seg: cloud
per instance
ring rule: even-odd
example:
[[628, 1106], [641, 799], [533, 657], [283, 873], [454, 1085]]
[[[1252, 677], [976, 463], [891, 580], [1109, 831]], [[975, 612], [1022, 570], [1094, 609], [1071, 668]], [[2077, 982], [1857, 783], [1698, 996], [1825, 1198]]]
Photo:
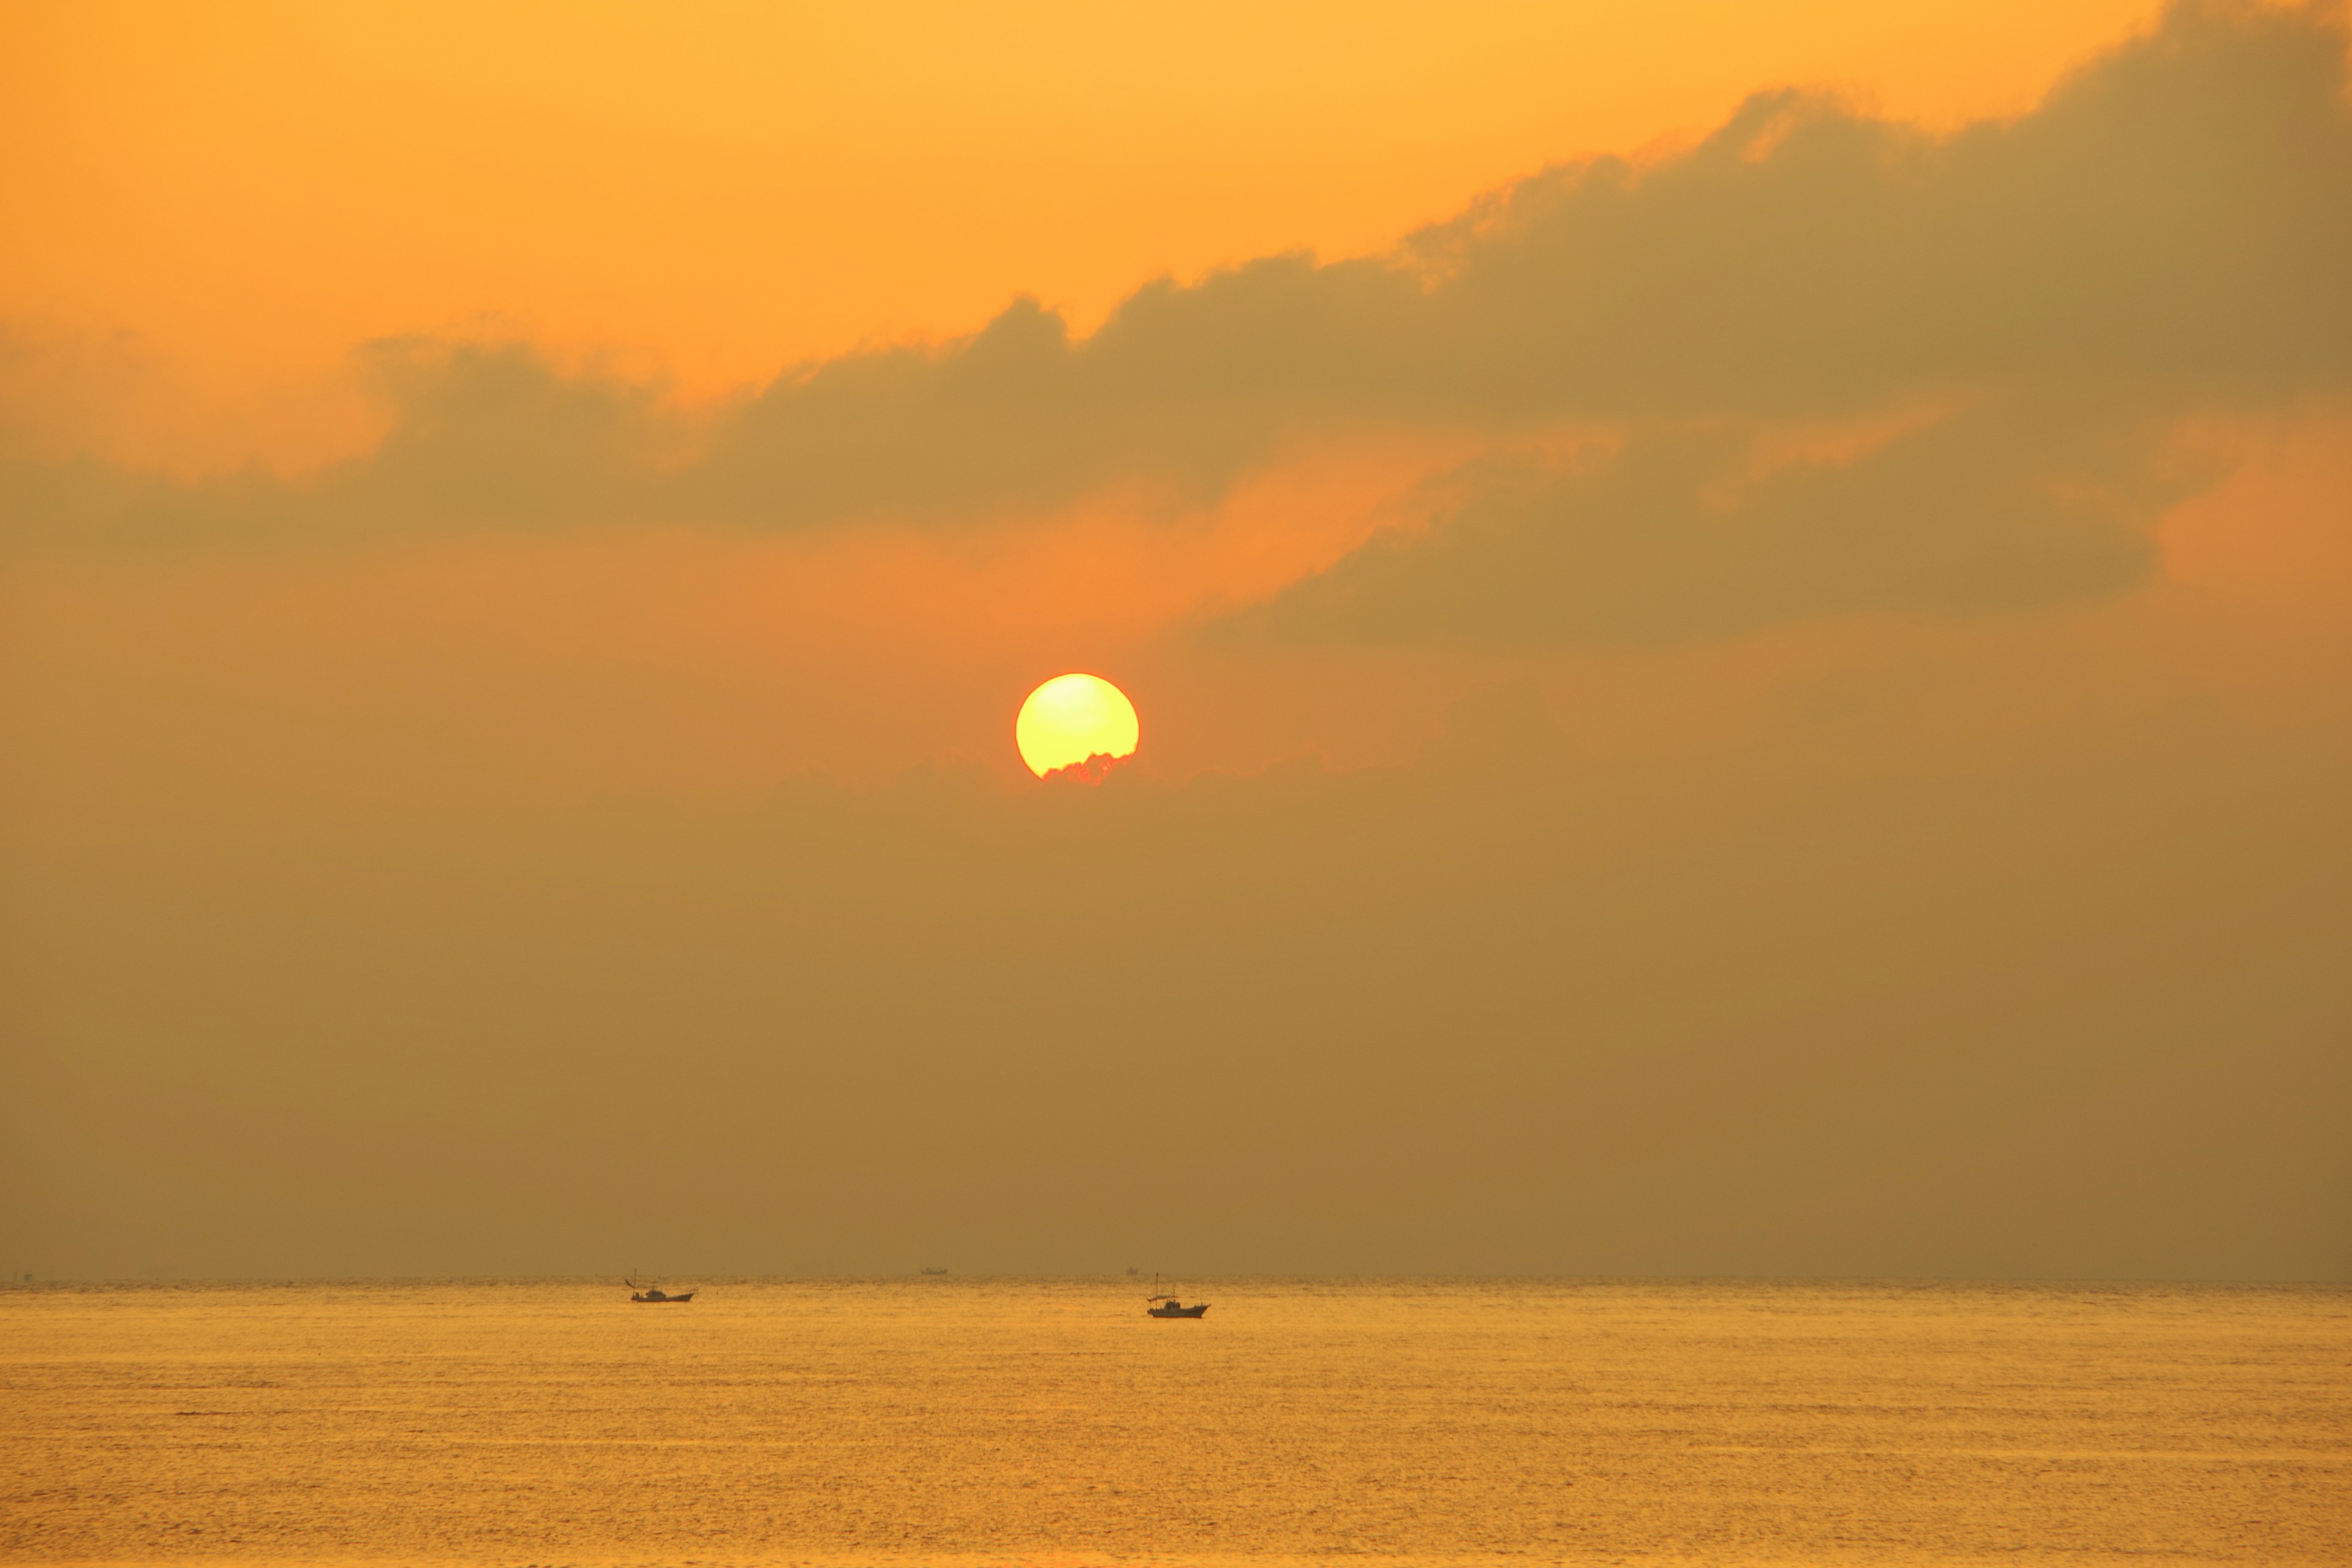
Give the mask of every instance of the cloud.
[[1571, 414], [1612, 417], [1736, 413], [1771, 416], [1853, 410], [1924, 388], [2030, 384], [2162, 384], [2260, 395], [2343, 384], [2352, 366], [2352, 304], [2335, 282], [2352, 263], [2352, 120], [2344, 99], [2346, 37], [2328, 12], [2183, 4], [2149, 37], [2122, 47], [2066, 80], [2032, 114], [1937, 139], [1797, 91], [1759, 94], [1696, 148], [1646, 169], [1608, 158], [1546, 172], [1413, 238], [1411, 249], [1448, 272], [1428, 304], [1436, 341], [1464, 347], [1452, 399], [1503, 416]]
[[[14, 463], [0, 490], [18, 542], [340, 540], [414, 529], [541, 529], [616, 522], [794, 529], [871, 516], [961, 518], [1060, 504], [1112, 483], [1206, 498], [1304, 434], [1401, 422], [1486, 435], [1501, 447], [1565, 421], [1605, 424], [1626, 436], [1622, 459], [1602, 471], [1548, 474], [1493, 460], [1493, 492], [1457, 507], [1435, 541], [1381, 543], [1269, 612], [1286, 634], [1319, 637], [1454, 636], [1476, 621], [1515, 637], [1661, 637], [1876, 605], [1960, 609], [2026, 605], [2127, 583], [2147, 558], [2137, 531], [2165, 490], [2152, 456], [2168, 414], [2343, 391], [2352, 374], [2352, 141], [2343, 24], [2334, 10], [2194, 3], [2073, 76], [2030, 114], [1937, 137], [1803, 91], [1760, 93], [1697, 145], [1645, 164], [1601, 157], [1546, 170], [1375, 257], [1326, 264], [1286, 255], [1137, 291], [1087, 339], [1029, 300], [959, 342], [858, 353], [795, 370], [721, 408], [681, 414], [653, 387], [600, 373], [562, 374], [524, 345], [398, 342], [368, 349], [362, 367], [396, 413], [382, 447], [299, 486], [251, 478], [184, 488], [84, 465]], [[1750, 486], [1727, 513], [1707, 509], [1738, 452], [1790, 422], [1871, 416], [1927, 398], [1976, 409], [1841, 469], [1806, 468]]]
[[1810, 739], [1695, 763], [1587, 756], [1525, 691], [1499, 690], [1414, 767], [1338, 773], [1307, 764], [1171, 784], [1122, 769], [1094, 790], [1003, 789], [974, 773], [922, 773], [871, 792], [806, 779], [735, 808], [648, 801], [352, 812], [312, 796], [158, 847], [144, 833], [46, 833], [10, 847], [0, 932], [19, 1093], [0, 1103], [16, 1253], [47, 1274], [110, 1272], [162, 1258], [194, 1273], [489, 1273], [583, 1270], [616, 1245], [684, 1249], [698, 1269], [887, 1269], [950, 1247], [973, 1268], [1082, 1271], [1140, 1247], [1219, 1269], [2345, 1278], [2343, 875], [2347, 848], [2341, 749], [2306, 735], [2257, 741], [2210, 710], [2128, 715], [2094, 762], [1983, 744], [1864, 774], [1803, 764]]
[[1610, 456], [1563, 465], [1490, 463], [1469, 476], [1475, 494], [1427, 535], [1386, 534], [1223, 629], [1265, 631], [1286, 641], [1632, 643], [1735, 635], [1780, 621], [1885, 610], [1951, 614], [2023, 608], [2116, 589], [2139, 578], [2155, 555], [2145, 524], [2189, 485], [2151, 458], [2152, 430], [2130, 417], [2019, 400], [1990, 403], [1903, 433], [1852, 462], [1790, 462], [1753, 479], [1748, 432], [1721, 426], [1646, 431]]

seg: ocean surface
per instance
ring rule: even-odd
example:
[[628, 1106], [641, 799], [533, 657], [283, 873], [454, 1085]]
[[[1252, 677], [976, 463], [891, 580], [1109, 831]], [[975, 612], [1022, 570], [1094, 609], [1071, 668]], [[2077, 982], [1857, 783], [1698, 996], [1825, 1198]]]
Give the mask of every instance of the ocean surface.
[[0, 1557], [11, 1562], [497, 1564], [1307, 1563], [2340, 1564], [2352, 1561], [2352, 1292], [2338, 1289], [1243, 1279], [1182, 1282], [1215, 1305], [1202, 1321], [1150, 1321], [1136, 1280], [709, 1281], [690, 1306], [634, 1306], [611, 1281], [0, 1289], [0, 1377], [9, 1433], [0, 1455]]

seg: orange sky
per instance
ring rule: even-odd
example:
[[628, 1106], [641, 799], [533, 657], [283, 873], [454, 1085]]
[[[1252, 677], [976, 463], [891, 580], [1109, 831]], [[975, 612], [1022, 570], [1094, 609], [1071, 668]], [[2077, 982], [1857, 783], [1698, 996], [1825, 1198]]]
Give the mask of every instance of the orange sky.
[[[650, 23], [632, 8], [21, 7], [8, 14], [0, 205], [17, 240], [0, 254], [3, 408], [39, 444], [190, 471], [263, 458], [298, 465], [366, 447], [383, 425], [345, 369], [353, 344], [387, 332], [487, 330], [675, 377], [682, 395], [708, 395], [860, 341], [969, 331], [1019, 290], [1064, 307], [1081, 331], [1137, 281], [1299, 245], [1335, 254], [1375, 250], [1502, 181], [1572, 153], [1690, 139], [1763, 85], [1821, 82], [1933, 126], [2028, 110], [2061, 72], [2151, 18], [2147, 3], [1775, 6], [1683, 0], [1659, 6], [1235, 7], [1108, 22], [1085, 7], [1027, 6], [979, 25], [960, 6], [838, 10], [704, 5]], [[391, 706], [379, 734], [395, 756], [412, 723], [475, 735], [526, 790], [644, 787], [735, 795], [805, 766], [870, 777], [950, 757], [1009, 768], [999, 722], [1031, 679], [1067, 668], [1111, 668], [1144, 683], [1152, 766], [1249, 768], [1311, 751], [1344, 765], [1408, 759], [1464, 691], [1507, 675], [1537, 677], [1591, 743], [1631, 747], [1737, 730], [1754, 692], [1853, 634], [1802, 631], [1678, 652], [1204, 655], [1185, 628], [1328, 566], [1383, 527], [1421, 526], [1420, 484], [1481, 450], [1459, 431], [1384, 427], [1296, 445], [1214, 501], [1185, 507], [1118, 487], [1043, 512], [1016, 510], [946, 532], [919, 524], [772, 538], [686, 532], [404, 543], [319, 558], [60, 567], [19, 580], [25, 635], [127, 620], [129, 639], [26, 656], [101, 681], [154, 650], [154, 701], [220, 717], [218, 753], [297, 767], [265, 738], [231, 743], [263, 689], [332, 731], [358, 690]], [[2260, 525], [2207, 527], [2170, 559], [2176, 578], [2302, 584], [2298, 623], [2323, 622], [2340, 600], [2293, 502], [2259, 499], [2254, 472], [2306, 497], [2344, 482], [2321, 458], [2335, 427], [2316, 413], [2284, 434], [2221, 421], [2202, 440], [2271, 456], [2200, 507], [2262, 512]], [[1882, 439], [1913, 415], [1774, 435], [1775, 462]], [[571, 682], [636, 689], [659, 745], [604, 722]]]
[[[83, 0], [0, 10], [0, 1242], [44, 1274], [587, 1271], [624, 1242], [677, 1269], [897, 1268], [953, 1243], [958, 1268], [1091, 1269], [1101, 1248], [1181, 1268], [2352, 1279], [2343, 1220], [2345, 774], [2352, 763], [2352, 119], [2337, 13], [2221, 1], [1825, 0], [1307, 6], [133, 5]], [[1038, 784], [1012, 745], [1023, 696], [1071, 669], [1117, 680], [1140, 712], [1141, 750], [1097, 787]], [[1135, 1148], [1215, 1151], [1213, 1184], [1104, 1183]], [[711, 1150], [712, 1163], [613, 1162], [613, 1147]]]
[[968, 332], [1021, 292], [1064, 309], [1081, 328], [1141, 280], [1299, 247], [1330, 256], [1366, 253], [1548, 162], [1700, 133], [1759, 87], [1825, 84], [1936, 125], [2025, 110], [2059, 71], [2154, 16], [2152, 0], [1925, 0], [1895, 8], [1862, 0], [1660, 0], [1660, 4], [1211, 5], [1107, 10], [1084, 4], [816, 5], [421, 3], [385, 9], [262, 4], [90, 4], [11, 6], [0, 19], [0, 327], [37, 352], [0, 378], [0, 406], [67, 445], [184, 468], [311, 462], [364, 443], [374, 425], [341, 373], [353, 343], [393, 333], [494, 329], [669, 372], [686, 395], [709, 395], [863, 342]]

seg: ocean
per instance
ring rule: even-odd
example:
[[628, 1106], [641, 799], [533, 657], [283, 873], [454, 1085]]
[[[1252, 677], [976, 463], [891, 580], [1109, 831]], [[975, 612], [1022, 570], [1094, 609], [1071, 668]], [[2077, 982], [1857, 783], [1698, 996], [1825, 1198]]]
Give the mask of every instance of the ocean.
[[688, 1306], [633, 1305], [616, 1281], [12, 1286], [0, 1290], [0, 1379], [10, 1432], [0, 1462], [0, 1557], [16, 1563], [533, 1564], [2340, 1564], [2352, 1561], [2352, 1291], [2342, 1288], [1406, 1279], [1188, 1279], [1170, 1287], [1214, 1303], [1201, 1321], [1147, 1319], [1144, 1280], [924, 1278], [707, 1282]]

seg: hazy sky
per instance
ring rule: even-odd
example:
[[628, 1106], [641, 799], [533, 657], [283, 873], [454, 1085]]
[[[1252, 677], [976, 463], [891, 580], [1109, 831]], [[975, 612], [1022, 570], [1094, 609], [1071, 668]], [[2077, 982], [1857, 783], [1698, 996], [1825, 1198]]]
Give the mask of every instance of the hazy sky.
[[[0, 29], [0, 1269], [48, 1276], [1154, 1269], [2352, 1279], [2352, 109], [2341, 11], [2288, 5], [1677, 4], [1013, 10], [981, 28], [959, 7], [545, 7], [16, 6]], [[1032, 780], [1011, 743], [1023, 696], [1072, 668], [1116, 680], [1141, 713], [1142, 749], [1098, 786]]]

